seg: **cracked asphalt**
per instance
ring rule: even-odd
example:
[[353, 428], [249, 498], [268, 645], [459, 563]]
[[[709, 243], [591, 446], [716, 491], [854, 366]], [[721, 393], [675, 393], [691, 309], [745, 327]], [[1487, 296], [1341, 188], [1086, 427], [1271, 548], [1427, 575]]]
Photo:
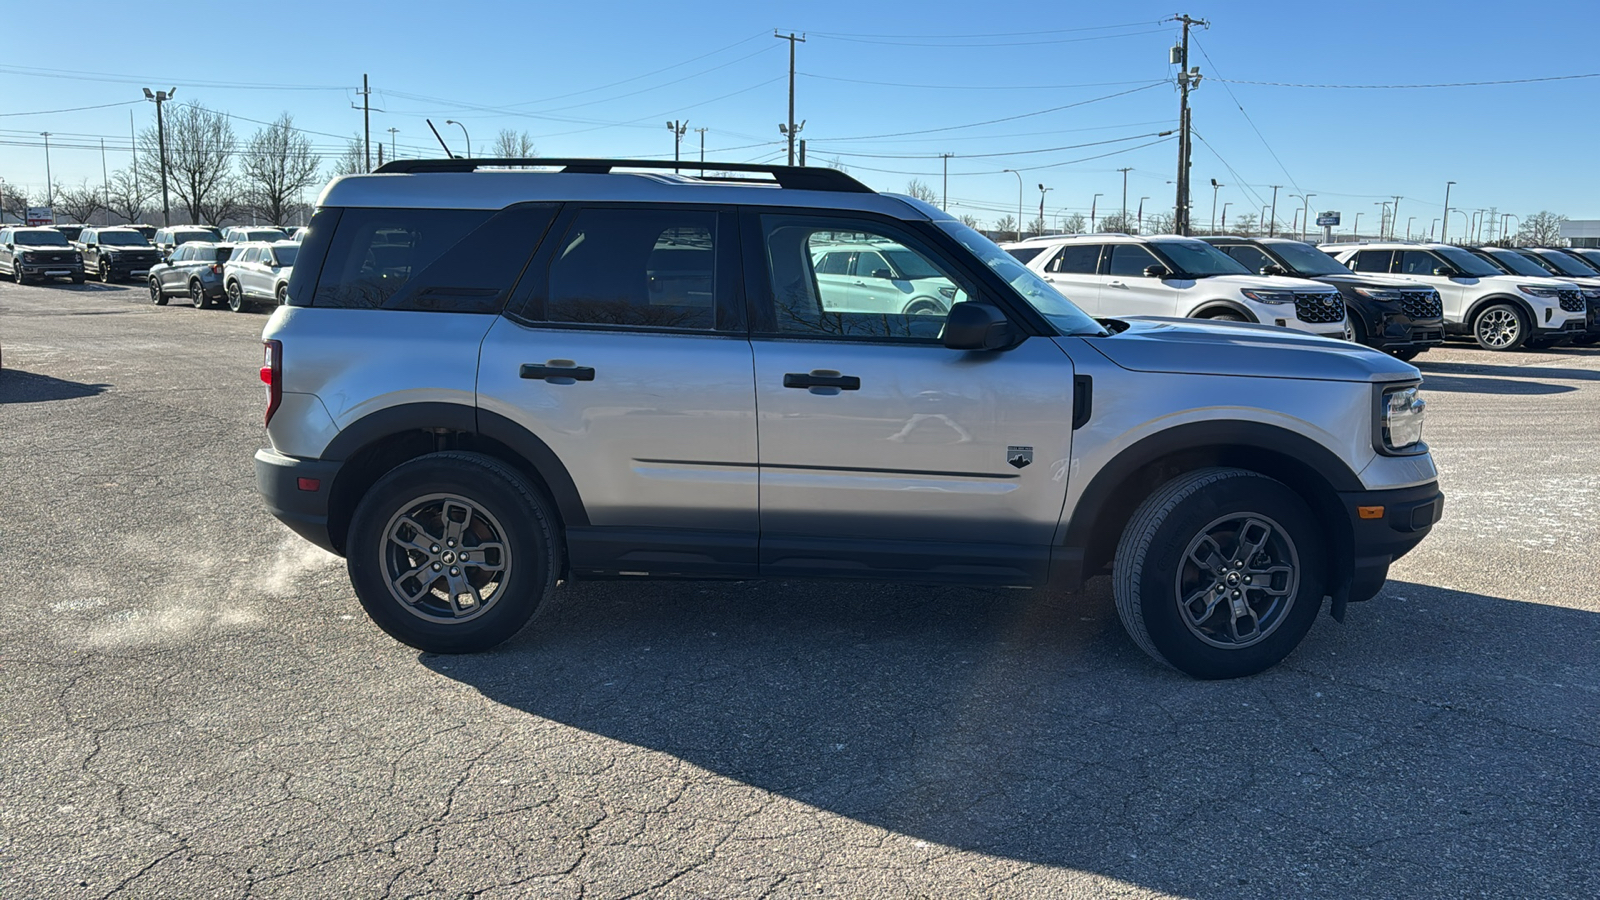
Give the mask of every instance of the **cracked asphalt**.
[[263, 441], [258, 339], [265, 315], [152, 306], [138, 287], [0, 286], [0, 625], [0, 897], [1069, 897], [1600, 897], [1600, 496], [1597, 491], [1600, 349], [1498, 355], [1458, 346], [1425, 357], [1432, 443], [1449, 493], [1445, 521], [1342, 626], [1324, 616], [1286, 664], [1251, 680], [1201, 684], [1155, 666], [1120, 631], [1104, 578], [1077, 594], [828, 584], [573, 583], [515, 642], [476, 658], [423, 656], [387, 638], [365, 619], [338, 560], [299, 540], [259, 507], [250, 456]]

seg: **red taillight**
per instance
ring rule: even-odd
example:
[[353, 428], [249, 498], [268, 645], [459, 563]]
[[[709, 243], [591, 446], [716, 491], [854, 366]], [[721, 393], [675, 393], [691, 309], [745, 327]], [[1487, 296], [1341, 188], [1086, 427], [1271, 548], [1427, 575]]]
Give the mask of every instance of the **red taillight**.
[[222, 270], [222, 266], [219, 264], [213, 264], [209, 267], [213, 274], [221, 274]]
[[265, 340], [263, 364], [260, 370], [260, 378], [267, 387], [267, 405], [264, 424], [268, 424], [279, 407], [282, 397], [282, 343], [276, 340]]

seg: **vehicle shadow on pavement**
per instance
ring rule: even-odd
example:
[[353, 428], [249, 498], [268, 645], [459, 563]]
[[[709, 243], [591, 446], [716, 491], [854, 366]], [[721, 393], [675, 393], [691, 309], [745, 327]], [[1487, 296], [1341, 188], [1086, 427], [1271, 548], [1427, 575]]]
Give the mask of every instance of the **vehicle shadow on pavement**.
[[[1600, 876], [1589, 858], [1600, 830], [1600, 615], [1392, 581], [1375, 601], [1354, 606], [1342, 627], [1324, 616], [1291, 660], [1258, 677], [1228, 682], [1197, 682], [1152, 663], [1122, 634], [1103, 577], [1075, 596], [964, 589], [811, 584], [576, 584], [521, 637], [493, 653], [468, 657], [422, 655], [423, 664], [510, 708], [662, 754], [797, 802], [789, 814], [812, 821], [808, 806], [927, 842], [1034, 864], [1095, 872], [1152, 890], [1190, 896], [1447, 896], [1513, 883], [1527, 896], [1600, 895]], [[769, 840], [802, 825], [769, 819], [747, 837]], [[1025, 871], [1010, 887], [1028, 893]]]
[[1494, 376], [1505, 377], [1536, 377], [1550, 379], [1582, 381], [1600, 381], [1600, 370], [1561, 368], [1539, 365], [1503, 365], [1451, 362], [1429, 362], [1417, 359], [1414, 363], [1430, 381], [1434, 374], [1447, 375]]
[[109, 388], [110, 384], [94, 384], [75, 382], [10, 368], [0, 370], [0, 404], [47, 402], [94, 396], [102, 393]]
[[1423, 388], [1428, 391], [1509, 395], [1546, 395], [1572, 392], [1578, 389], [1570, 385], [1556, 385], [1514, 378], [1491, 378], [1436, 374], [1431, 370], [1423, 372]]

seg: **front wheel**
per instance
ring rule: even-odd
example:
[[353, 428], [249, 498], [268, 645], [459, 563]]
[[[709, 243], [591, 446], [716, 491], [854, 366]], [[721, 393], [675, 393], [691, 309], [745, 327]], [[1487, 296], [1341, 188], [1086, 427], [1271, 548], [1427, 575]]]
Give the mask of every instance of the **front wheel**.
[[1520, 348], [1527, 342], [1531, 328], [1526, 316], [1520, 308], [1510, 304], [1494, 304], [1480, 311], [1473, 321], [1473, 335], [1481, 348], [1496, 351], [1508, 351]]
[[1206, 320], [1218, 322], [1237, 322], [1241, 323], [1247, 321], [1244, 317], [1236, 313], [1228, 312], [1219, 312], [1205, 316]]
[[102, 260], [99, 264], [97, 272], [99, 279], [102, 283], [110, 284], [113, 281], [110, 267], [108, 261]]
[[156, 305], [167, 305], [168, 299], [165, 295], [157, 278], [153, 277], [148, 280], [149, 291], [151, 302]]
[[19, 285], [26, 285], [26, 278], [19, 264], [14, 264], [12, 274], [14, 282]]
[[1306, 503], [1288, 486], [1260, 474], [1237, 468], [1205, 468], [1181, 475], [1158, 488], [1133, 514], [1118, 544], [1113, 571], [1113, 591], [1119, 616], [1137, 645], [1154, 658], [1199, 679], [1218, 679], [1254, 675], [1282, 661], [1302, 642], [1320, 609], [1326, 586], [1325, 539]]
[[491, 456], [465, 452], [439, 452], [405, 462], [379, 479], [361, 500], [349, 525], [348, 570], [360, 602], [376, 624], [398, 641], [427, 652], [450, 653], [480, 652], [503, 642], [519, 632], [553, 588], [561, 564], [553, 516], [537, 489], [522, 475]]
[[1391, 351], [1391, 355], [1402, 361], [1410, 361], [1420, 355], [1423, 351], [1417, 348], [1408, 348]]
[[947, 314], [948, 310], [944, 304], [934, 299], [924, 297], [912, 300], [903, 310], [904, 315], [933, 315], [942, 316]]
[[240, 312], [245, 308], [246, 302], [240, 284], [236, 281], [231, 281], [226, 284], [225, 289], [228, 308], [235, 313]]

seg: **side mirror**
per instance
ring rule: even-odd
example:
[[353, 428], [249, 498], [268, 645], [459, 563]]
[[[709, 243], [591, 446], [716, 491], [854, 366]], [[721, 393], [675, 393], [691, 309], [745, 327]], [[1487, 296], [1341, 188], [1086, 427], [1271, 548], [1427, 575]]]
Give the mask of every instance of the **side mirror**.
[[1259, 274], [1265, 276], [1283, 276], [1288, 274], [1283, 267], [1276, 264], [1268, 264], [1260, 268]]
[[1446, 266], [1438, 266], [1433, 269], [1432, 273], [1434, 276], [1447, 277], [1454, 277], [1458, 274], [1454, 268]]
[[891, 271], [887, 269], [877, 269], [872, 271], [870, 277], [877, 279], [883, 279], [888, 280], [892, 279], [893, 275]]
[[946, 316], [941, 341], [946, 348], [954, 350], [979, 350], [983, 351], [1003, 349], [1015, 344], [1015, 330], [1000, 309], [988, 303], [970, 301], [952, 306]]
[[1163, 265], [1155, 264], [1146, 267], [1143, 271], [1144, 277], [1155, 278], [1166, 278], [1170, 273], [1168, 269]]

